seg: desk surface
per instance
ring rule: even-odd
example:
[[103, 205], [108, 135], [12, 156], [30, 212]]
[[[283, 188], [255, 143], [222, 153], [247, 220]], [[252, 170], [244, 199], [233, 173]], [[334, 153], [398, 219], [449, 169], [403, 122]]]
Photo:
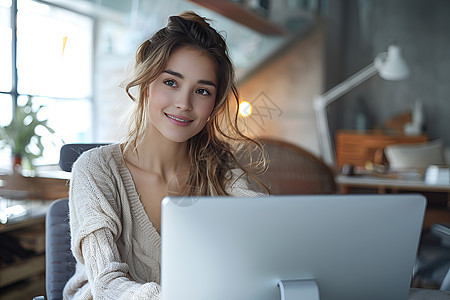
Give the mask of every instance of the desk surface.
[[[424, 221], [424, 228], [428, 228], [433, 224], [443, 222], [448, 223], [450, 220], [450, 184], [446, 185], [428, 184], [419, 178], [412, 179], [381, 178], [372, 176], [362, 175], [348, 176], [340, 175], [336, 177], [336, 182], [340, 189], [340, 193], [345, 194], [355, 192], [356, 189], [358, 193], [367, 189], [374, 190], [381, 194], [390, 193], [394, 193], [402, 191], [417, 193], [427, 193], [427, 197], [428, 201], [432, 201], [437, 206], [431, 207], [427, 210]], [[437, 197], [432, 196], [435, 192]]]
[[337, 175], [336, 180], [337, 184], [342, 186], [363, 187], [369, 187], [377, 188], [382, 187], [411, 190], [422, 191], [449, 192], [450, 194], [450, 183], [446, 185], [438, 184], [430, 184], [426, 183], [421, 179], [405, 179], [387, 178], [364, 175], [347, 176], [345, 175]]
[[427, 289], [423, 289], [411, 288], [410, 291], [409, 295], [408, 300], [449, 300], [450, 298], [450, 291], [443, 291]]

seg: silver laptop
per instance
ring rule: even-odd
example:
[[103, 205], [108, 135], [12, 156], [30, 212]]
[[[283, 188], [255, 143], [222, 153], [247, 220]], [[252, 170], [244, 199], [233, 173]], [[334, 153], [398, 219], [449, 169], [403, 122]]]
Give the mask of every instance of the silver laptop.
[[381, 195], [362, 195], [272, 196], [256, 198], [222, 197], [166, 197], [162, 203], [162, 248], [161, 283], [164, 300], [240, 300], [256, 300], [299, 299], [300, 295], [306, 299], [338, 300], [407, 299], [427, 200], [422, 195], [408, 194], [397, 195], [385, 194]]

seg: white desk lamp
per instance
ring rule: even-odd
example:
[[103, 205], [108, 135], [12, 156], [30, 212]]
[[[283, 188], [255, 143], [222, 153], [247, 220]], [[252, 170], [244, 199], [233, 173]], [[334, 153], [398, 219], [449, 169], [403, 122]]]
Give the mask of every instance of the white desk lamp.
[[409, 70], [405, 62], [400, 55], [400, 48], [395, 45], [390, 45], [387, 52], [383, 52], [376, 56], [373, 63], [353, 75], [346, 80], [325, 93], [314, 98], [314, 107], [318, 129], [319, 143], [321, 155], [324, 162], [330, 165], [334, 165], [335, 160], [328, 122], [326, 107], [346, 93], [362, 83], [379, 72], [380, 77], [387, 80], [399, 80], [407, 78], [409, 74]]

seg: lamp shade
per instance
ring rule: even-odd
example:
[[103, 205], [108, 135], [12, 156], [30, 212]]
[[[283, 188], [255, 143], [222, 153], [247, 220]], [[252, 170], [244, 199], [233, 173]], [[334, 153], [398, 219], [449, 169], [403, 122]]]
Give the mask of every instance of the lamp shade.
[[387, 80], [401, 80], [407, 78], [409, 75], [409, 69], [407, 65], [401, 56], [401, 52], [399, 47], [395, 45], [390, 45], [387, 52], [382, 53], [377, 56], [374, 61], [376, 67], [379, 73], [380, 77]]

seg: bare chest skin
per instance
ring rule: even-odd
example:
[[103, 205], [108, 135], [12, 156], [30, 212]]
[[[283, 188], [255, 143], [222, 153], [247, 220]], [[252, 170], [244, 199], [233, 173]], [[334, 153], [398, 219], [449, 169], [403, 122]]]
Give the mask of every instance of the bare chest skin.
[[184, 189], [185, 185], [185, 181], [187, 178], [187, 172], [180, 173], [168, 180], [166, 180], [156, 173], [151, 171], [143, 170], [127, 162], [127, 166], [132, 176], [137, 192], [144, 207], [146, 213], [158, 233], [160, 233], [161, 221], [161, 202], [163, 198], [169, 195], [180, 195]]

